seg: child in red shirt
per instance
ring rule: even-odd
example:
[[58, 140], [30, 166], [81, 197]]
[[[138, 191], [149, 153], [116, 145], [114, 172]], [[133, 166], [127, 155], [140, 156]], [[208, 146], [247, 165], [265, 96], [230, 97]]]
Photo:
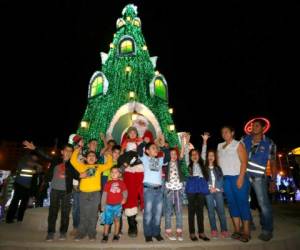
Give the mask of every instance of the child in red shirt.
[[126, 186], [124, 182], [120, 179], [121, 175], [120, 171], [118, 167], [112, 167], [110, 172], [111, 180], [107, 182], [105, 186], [103, 191], [101, 204], [103, 213], [102, 218], [104, 222], [104, 232], [102, 242], [105, 243], [108, 241], [108, 236], [109, 226], [114, 223], [115, 227], [114, 228], [114, 234], [113, 241], [119, 241], [119, 234], [120, 220], [122, 209], [122, 205], [126, 203], [127, 198], [128, 194]]

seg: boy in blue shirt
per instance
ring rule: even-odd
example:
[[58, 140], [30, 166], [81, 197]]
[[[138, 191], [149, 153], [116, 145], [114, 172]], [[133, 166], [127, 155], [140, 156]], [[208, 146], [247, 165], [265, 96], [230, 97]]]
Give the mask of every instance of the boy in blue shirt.
[[[143, 143], [139, 145], [139, 153], [141, 157], [140, 160], [142, 161], [144, 168], [144, 178], [143, 182], [144, 186], [144, 211], [143, 222], [144, 234], [146, 242], [152, 242], [152, 236], [158, 241], [164, 240], [161, 234], [160, 225], [162, 213], [163, 203], [162, 173], [162, 168], [164, 161], [164, 157], [157, 157], [159, 152], [159, 145], [163, 151], [165, 149], [163, 147], [165, 143], [164, 137], [161, 135], [158, 140], [158, 146], [154, 143]], [[165, 162], [167, 162], [166, 158]]]

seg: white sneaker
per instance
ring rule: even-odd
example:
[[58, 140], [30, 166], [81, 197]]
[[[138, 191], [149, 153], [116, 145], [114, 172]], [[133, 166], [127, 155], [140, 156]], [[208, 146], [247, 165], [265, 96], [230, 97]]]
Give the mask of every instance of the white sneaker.
[[177, 235], [177, 240], [179, 241], [183, 241], [183, 239], [182, 232], [178, 232], [176, 233]]
[[176, 240], [176, 237], [170, 232], [166, 232], [165, 235], [169, 240], [174, 241]]

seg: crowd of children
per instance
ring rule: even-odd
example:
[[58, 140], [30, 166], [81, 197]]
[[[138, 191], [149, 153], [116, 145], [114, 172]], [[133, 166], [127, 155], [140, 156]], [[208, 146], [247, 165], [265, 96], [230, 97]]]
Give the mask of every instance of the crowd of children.
[[[71, 198], [73, 194], [73, 229], [72, 234], [75, 240], [79, 241], [87, 236], [93, 242], [96, 238], [96, 230], [99, 210], [102, 210], [101, 221], [104, 226], [102, 242], [107, 243], [112, 224], [114, 224], [113, 241], [118, 241], [122, 232], [122, 224], [123, 211], [127, 218], [128, 226], [128, 235], [135, 238], [138, 234], [138, 230], [136, 217], [140, 209], [143, 215], [143, 231], [146, 242], [159, 241], [163, 241], [164, 237], [171, 241], [183, 241], [183, 198], [185, 192], [188, 202], [188, 227], [190, 240], [195, 241], [199, 240], [208, 241], [212, 238], [231, 238], [246, 242], [250, 241], [250, 233], [249, 224], [251, 216], [248, 198], [250, 183], [247, 174], [247, 152], [244, 144], [233, 139], [234, 132], [231, 128], [226, 126], [221, 129], [224, 142], [218, 145], [218, 150], [207, 150], [208, 132], [202, 135], [203, 142], [201, 151], [189, 148], [190, 135], [186, 133], [181, 134], [181, 147], [170, 148], [161, 133], [155, 141], [149, 135], [142, 138], [138, 136], [138, 132], [133, 126], [128, 129], [127, 136], [120, 147], [113, 139], [106, 141], [105, 136], [101, 134], [100, 138], [104, 143], [104, 148], [97, 154], [98, 140], [94, 139], [90, 140], [85, 149], [83, 139], [77, 135], [73, 140], [74, 145], [69, 144], [65, 145], [61, 152], [61, 157], [54, 159], [48, 157], [32, 143], [25, 141], [24, 146], [51, 161], [51, 166], [48, 172], [46, 180], [51, 184], [50, 204], [48, 222], [48, 234], [46, 240], [51, 242], [55, 237], [55, 225], [60, 207], [62, 215], [59, 240], [65, 240], [68, 228], [71, 206]], [[231, 235], [228, 230], [225, 211], [224, 196], [226, 196], [230, 215], [232, 219], [234, 231]], [[205, 234], [204, 225], [204, 208], [206, 204], [211, 231], [210, 238]], [[165, 227], [163, 236], [161, 230], [161, 219], [163, 215], [165, 220]], [[272, 231], [272, 227], [268, 233], [264, 235], [264, 240], [270, 240]], [[175, 232], [172, 228], [172, 217], [174, 213], [176, 221]], [[220, 231], [218, 231], [215, 213], [219, 219]], [[187, 166], [188, 175], [184, 175], [183, 166]], [[197, 223], [197, 231], [195, 225], [195, 218]]]

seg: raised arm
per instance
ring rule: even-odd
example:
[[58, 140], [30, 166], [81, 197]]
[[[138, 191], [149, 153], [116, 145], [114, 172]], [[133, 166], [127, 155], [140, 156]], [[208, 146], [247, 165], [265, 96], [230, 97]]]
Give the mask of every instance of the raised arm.
[[76, 148], [78, 149], [75, 149], [71, 157], [71, 160], [70, 161], [74, 168], [80, 173], [84, 172], [89, 168], [86, 166], [87, 165], [83, 163], [78, 160], [79, 155], [80, 151], [80, 148]]
[[34, 151], [40, 156], [46, 160], [48, 161], [52, 161], [53, 159], [52, 157], [40, 149], [35, 146], [33, 142], [30, 142], [26, 140], [21, 143], [23, 144], [25, 149], [28, 149]]
[[208, 138], [209, 140], [210, 134], [208, 132], [204, 132], [203, 136], [202, 134], [201, 136], [203, 140], [201, 153], [201, 157], [204, 162], [206, 161], [207, 144], [207, 142]]
[[100, 135], [100, 139], [103, 141], [104, 147], [101, 149], [100, 154], [101, 156], [104, 155], [107, 150], [108, 146], [107, 148], [108, 144], [107, 146], [107, 141], [105, 136], [101, 131]]
[[110, 169], [113, 165], [113, 161], [112, 156], [111, 154], [107, 154], [106, 157], [106, 162], [103, 164], [99, 164], [98, 167], [97, 171], [103, 172]]
[[180, 137], [181, 141], [181, 145], [180, 156], [179, 157], [181, 161], [184, 157], [185, 151], [185, 145], [186, 147], [185, 142], [185, 140], [184, 139], [186, 135], [185, 134], [184, 132]]
[[185, 138], [184, 153], [184, 159], [186, 163], [186, 165], [189, 165], [189, 153], [190, 137], [191, 137], [190, 133], [185, 133]]

